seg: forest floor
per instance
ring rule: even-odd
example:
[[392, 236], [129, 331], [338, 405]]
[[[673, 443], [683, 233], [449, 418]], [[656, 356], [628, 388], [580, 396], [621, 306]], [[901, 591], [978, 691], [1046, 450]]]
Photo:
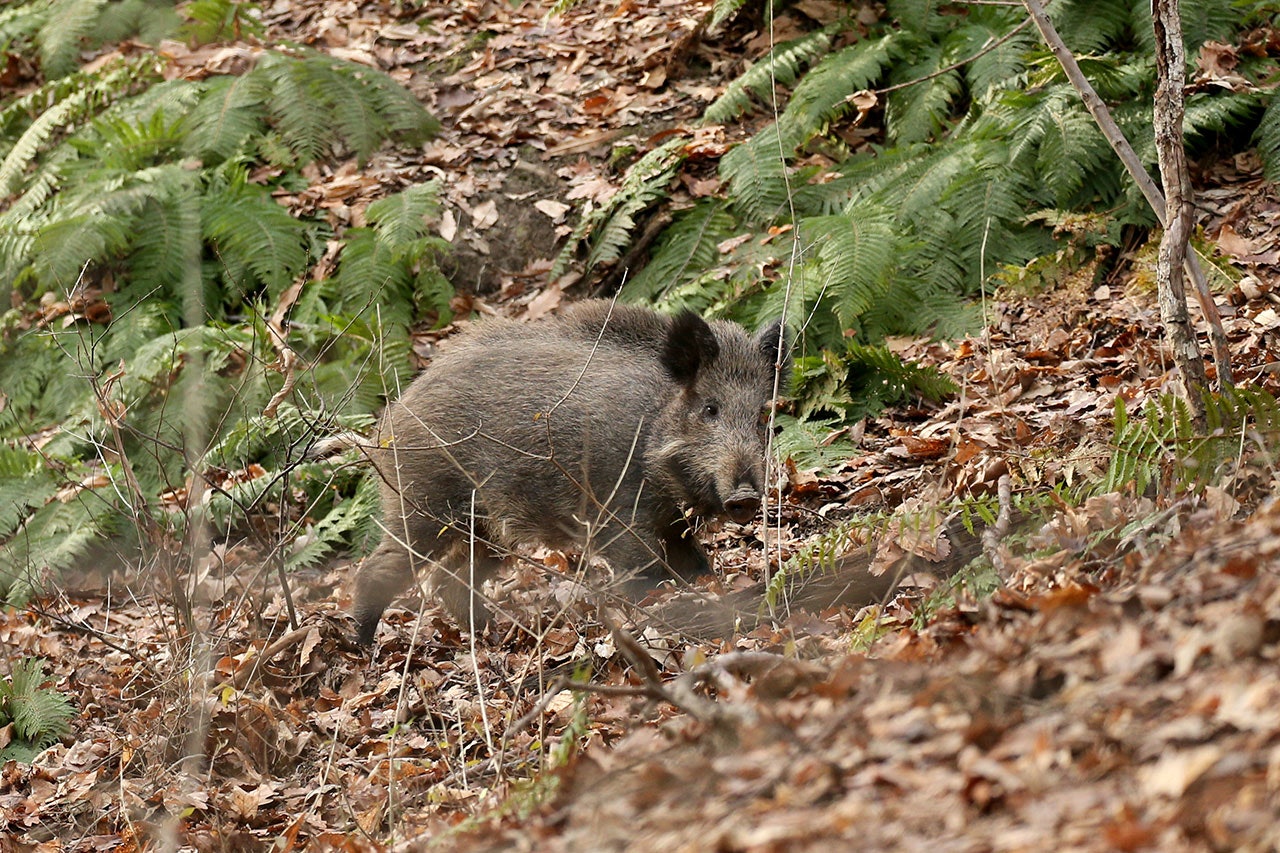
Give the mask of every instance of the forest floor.
[[[1094, 266], [985, 303], [986, 328], [959, 342], [893, 341], [899, 353], [950, 375], [962, 392], [939, 406], [897, 409], [839, 435], [859, 452], [823, 474], [787, 468], [781, 506], [766, 528], [726, 524], [707, 530], [718, 573], [602, 619], [564, 572], [565, 557], [547, 553], [504, 576], [492, 593], [515, 618], [472, 640], [428, 602], [405, 601], [387, 613], [372, 657], [350, 644], [348, 565], [290, 578], [301, 625], [290, 631], [280, 585], [238, 544], [221, 544], [192, 581], [201, 641], [177, 626], [174, 606], [143, 577], [82, 575], [23, 611], [0, 612], [0, 641], [8, 656], [37, 655], [77, 709], [72, 733], [32, 763], [0, 766], [0, 850], [264, 849], [645, 851], [940, 850], [1271, 850], [1280, 847], [1280, 520], [1266, 426], [1237, 436], [1211, 487], [1174, 489], [1180, 446], [1151, 461], [1169, 478], [1144, 495], [1101, 489], [1112, 458], [1116, 398], [1132, 413], [1174, 386], [1153, 292], [1151, 245], [1134, 245], [1109, 274]], [[584, 293], [585, 282], [546, 280], [555, 244], [575, 222], [571, 205], [605, 198], [619, 186], [609, 152], [624, 144], [647, 150], [667, 129], [691, 122], [769, 38], [745, 25], [705, 34], [706, 0], [582, 0], [563, 16], [545, 17], [547, 3], [470, 0], [433, 5], [283, 0], [263, 4], [270, 33], [386, 69], [413, 89], [445, 126], [422, 151], [315, 170], [313, 186], [286, 202], [356, 225], [368, 200], [422, 178], [441, 179], [460, 308], [535, 318]], [[1196, 166], [1204, 238], [1246, 277], [1218, 297], [1238, 379], [1275, 392], [1280, 299], [1280, 195], [1248, 156]], [[1003, 479], [1042, 504], [982, 540], [938, 508], [998, 491]], [[766, 615], [717, 606], [756, 592], [767, 574], [825, 533], [827, 571], [782, 590]], [[243, 59], [234, 49], [171, 47], [174, 73], [202, 75]], [[775, 40], [824, 19], [824, 0], [800, 0], [777, 21]], [[872, 542], [829, 536], [842, 520], [883, 515]], [[946, 575], [978, 553], [1000, 570], [994, 574]], [[682, 178], [691, 195], [716, 191], [712, 169]], [[893, 594], [874, 577], [910, 568]], [[449, 328], [420, 335], [421, 355]]]

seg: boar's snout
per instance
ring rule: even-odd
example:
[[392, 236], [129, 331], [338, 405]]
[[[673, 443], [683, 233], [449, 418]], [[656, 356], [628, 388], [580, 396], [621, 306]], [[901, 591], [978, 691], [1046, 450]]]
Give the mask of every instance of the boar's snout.
[[734, 521], [740, 524], [750, 523], [755, 517], [760, 507], [760, 496], [754, 489], [747, 487], [740, 488], [724, 502], [724, 508], [727, 515]]

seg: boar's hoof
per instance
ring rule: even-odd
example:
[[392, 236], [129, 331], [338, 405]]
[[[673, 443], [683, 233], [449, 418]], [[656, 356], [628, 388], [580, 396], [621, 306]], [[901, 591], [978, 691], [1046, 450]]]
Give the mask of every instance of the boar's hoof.
[[740, 524], [748, 524], [755, 518], [760, 506], [760, 501], [758, 496], [754, 491], [740, 490], [724, 502], [725, 512], [732, 520]]

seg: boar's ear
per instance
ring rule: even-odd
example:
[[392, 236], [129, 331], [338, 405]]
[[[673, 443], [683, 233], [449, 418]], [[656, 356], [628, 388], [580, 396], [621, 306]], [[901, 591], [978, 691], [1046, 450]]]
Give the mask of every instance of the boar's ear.
[[781, 369], [784, 382], [788, 378], [790, 370], [790, 348], [787, 343], [784, 329], [781, 318], [765, 326], [756, 336], [756, 344], [770, 366], [779, 365]]
[[719, 355], [719, 345], [711, 328], [700, 316], [686, 309], [673, 319], [663, 348], [662, 363], [669, 374], [676, 382], [686, 386], [692, 385], [699, 370], [714, 360]]

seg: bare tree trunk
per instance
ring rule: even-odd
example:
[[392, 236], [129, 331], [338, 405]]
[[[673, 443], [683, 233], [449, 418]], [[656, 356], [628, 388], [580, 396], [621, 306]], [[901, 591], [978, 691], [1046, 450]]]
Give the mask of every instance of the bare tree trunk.
[[[1167, 205], [1164, 196], [1144, 168], [1140, 159], [1081, 70], [1049, 19], [1040, 0], [1022, 0], [1046, 43], [1059, 61], [1069, 79], [1107, 140], [1145, 197], [1162, 224], [1166, 225]], [[1185, 268], [1195, 287], [1196, 295], [1209, 331], [1219, 383], [1228, 387], [1232, 381], [1229, 352], [1220, 317], [1197, 258], [1184, 250]], [[1193, 406], [1197, 412], [1202, 410], [1201, 392], [1207, 385], [1207, 378], [1197, 348], [1193, 375], [1186, 372], [1188, 368], [1179, 361]], [[1175, 331], [1173, 326], [1167, 326], [1167, 333], [1179, 358], [1187, 351], [1174, 341]], [[1180, 314], [1186, 318], [1185, 300]], [[1190, 386], [1198, 384], [1199, 391], [1192, 391]], [[1161, 304], [1163, 318], [1165, 301], [1162, 297]], [[1194, 349], [1194, 337], [1190, 335], [1190, 343]], [[1179, 65], [1178, 70], [1180, 80], [1183, 66]], [[1189, 319], [1183, 327], [1189, 332]], [[1179, 152], [1182, 138], [1179, 134]]]
[[1154, 102], [1154, 133], [1166, 203], [1164, 220], [1165, 228], [1159, 249], [1157, 268], [1158, 295], [1162, 319], [1186, 388], [1188, 400], [1198, 424], [1204, 426], [1204, 393], [1209, 384], [1187, 311], [1183, 279], [1183, 265], [1187, 256], [1187, 245], [1193, 222], [1193, 194], [1183, 141], [1185, 58], [1178, 0], [1151, 0], [1157, 59], [1157, 86]]

